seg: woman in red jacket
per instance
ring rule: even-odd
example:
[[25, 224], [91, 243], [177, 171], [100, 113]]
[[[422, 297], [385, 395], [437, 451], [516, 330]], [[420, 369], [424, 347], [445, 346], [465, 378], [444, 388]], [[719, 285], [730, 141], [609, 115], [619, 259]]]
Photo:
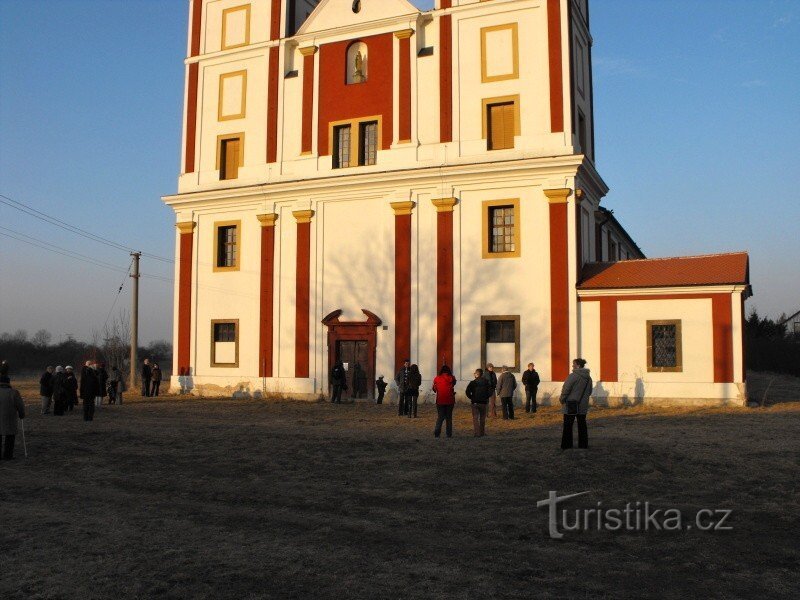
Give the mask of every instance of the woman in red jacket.
[[436, 438], [440, 437], [442, 424], [446, 419], [446, 434], [448, 438], [452, 437], [452, 420], [455, 401], [455, 395], [454, 388], [456, 381], [450, 369], [447, 365], [443, 365], [440, 370], [439, 374], [433, 381], [433, 390], [436, 394], [437, 419], [434, 434]]

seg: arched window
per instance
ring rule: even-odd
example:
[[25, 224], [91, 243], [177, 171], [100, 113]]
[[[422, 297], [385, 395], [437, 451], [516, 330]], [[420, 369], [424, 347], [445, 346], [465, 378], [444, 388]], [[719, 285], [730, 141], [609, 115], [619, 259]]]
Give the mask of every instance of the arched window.
[[368, 49], [365, 43], [359, 41], [351, 44], [347, 49], [346, 66], [346, 84], [357, 84], [366, 82], [368, 77]]

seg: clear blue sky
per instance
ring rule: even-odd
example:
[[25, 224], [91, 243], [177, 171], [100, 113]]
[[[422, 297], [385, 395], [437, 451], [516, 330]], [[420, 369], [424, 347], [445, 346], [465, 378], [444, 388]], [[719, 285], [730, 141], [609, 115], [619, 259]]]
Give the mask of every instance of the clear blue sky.
[[[797, 1], [692, 1], [592, 0], [591, 7], [594, 48], [598, 169], [612, 189], [605, 201], [650, 257], [746, 250], [751, 253], [751, 273], [756, 296], [748, 304], [771, 316], [800, 309], [800, 162], [797, 157], [800, 126], [800, 6]], [[160, 256], [173, 256], [174, 218], [159, 196], [175, 192], [179, 163], [187, 1], [177, 0], [0, 0], [0, 193], [101, 235]], [[0, 236], [0, 331], [50, 329], [57, 337], [68, 333], [85, 340], [104, 323], [124, 274], [83, 263]], [[86, 240], [0, 205], [0, 226], [127, 269], [127, 254]], [[171, 339], [172, 286], [162, 280], [142, 279], [142, 340]], [[143, 273], [172, 277], [170, 265], [144, 259]], [[128, 282], [116, 309], [130, 306]]]

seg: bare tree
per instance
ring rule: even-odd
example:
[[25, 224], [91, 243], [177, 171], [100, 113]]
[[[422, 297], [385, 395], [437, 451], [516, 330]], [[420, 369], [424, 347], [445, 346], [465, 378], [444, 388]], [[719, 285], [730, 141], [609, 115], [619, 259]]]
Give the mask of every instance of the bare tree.
[[26, 342], [28, 338], [28, 334], [26, 330], [22, 329], [18, 329], [12, 334], [11, 339], [13, 341], [22, 343]]
[[50, 332], [44, 329], [40, 329], [35, 333], [31, 339], [31, 342], [38, 348], [45, 348], [49, 346], [52, 340], [52, 336]]
[[110, 322], [105, 325], [102, 333], [103, 342], [102, 351], [107, 362], [107, 366], [117, 366], [124, 375], [127, 372], [129, 367], [128, 362], [129, 358], [130, 322], [128, 312], [121, 311], [121, 313]]

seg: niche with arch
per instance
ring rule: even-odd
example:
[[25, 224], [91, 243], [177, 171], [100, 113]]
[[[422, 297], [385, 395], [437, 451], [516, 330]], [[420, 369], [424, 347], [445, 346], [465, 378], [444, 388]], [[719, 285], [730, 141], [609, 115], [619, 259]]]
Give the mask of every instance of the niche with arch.
[[368, 49], [366, 44], [360, 41], [356, 41], [349, 45], [347, 49], [346, 64], [346, 84], [353, 84], [366, 83], [368, 76]]

